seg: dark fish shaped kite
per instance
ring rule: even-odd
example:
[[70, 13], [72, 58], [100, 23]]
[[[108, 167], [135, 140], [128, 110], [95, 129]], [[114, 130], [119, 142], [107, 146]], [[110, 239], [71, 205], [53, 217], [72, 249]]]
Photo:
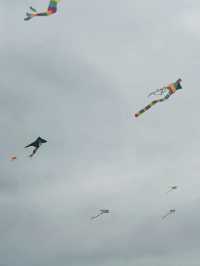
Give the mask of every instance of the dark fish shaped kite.
[[28, 155], [31, 157], [34, 155], [42, 144], [47, 142], [47, 140], [43, 139], [40, 137], [38, 137], [35, 141], [26, 146], [25, 147], [25, 148], [32, 147], [33, 145], [34, 149], [33, 151], [32, 154]]

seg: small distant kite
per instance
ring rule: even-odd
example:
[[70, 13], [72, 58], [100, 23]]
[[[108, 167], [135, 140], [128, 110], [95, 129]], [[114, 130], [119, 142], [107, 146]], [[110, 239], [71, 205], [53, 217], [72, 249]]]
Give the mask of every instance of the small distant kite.
[[166, 218], [170, 215], [175, 214], [176, 210], [174, 209], [170, 209], [168, 213], [167, 213], [161, 218], [164, 219]]
[[101, 209], [99, 214], [95, 216], [91, 217], [91, 219], [95, 219], [100, 216], [104, 214], [107, 214], [111, 212], [107, 209]]
[[167, 194], [172, 191], [178, 189], [178, 186], [171, 186], [169, 190], [166, 192]]
[[26, 21], [27, 21], [33, 18], [33, 17], [40, 16], [49, 16], [56, 13], [57, 11], [57, 4], [61, 1], [59, 0], [50, 0], [48, 8], [45, 12], [38, 13], [36, 9], [31, 6], [32, 7], [29, 7], [32, 12], [33, 13], [28, 13], [28, 12], [26, 13], [27, 17], [23, 19]]
[[15, 156], [11, 156], [10, 159], [10, 161], [13, 161], [17, 159], [17, 157]]
[[148, 110], [154, 105], [160, 102], [164, 102], [166, 100], [173, 94], [177, 91], [177, 90], [182, 89], [181, 83], [182, 81], [183, 80], [179, 79], [177, 81], [168, 85], [167, 86], [160, 89], [158, 89], [150, 93], [148, 96], [149, 97], [154, 95], [155, 96], [159, 95], [164, 97], [154, 100], [144, 108], [142, 109], [138, 112], [134, 114], [135, 117], [139, 117], [142, 114]]
[[43, 139], [40, 137], [38, 137], [35, 141], [30, 144], [24, 147], [27, 148], [32, 146], [35, 147], [32, 153], [33, 154], [28, 155], [31, 157], [33, 157], [33, 156], [37, 151], [42, 144], [47, 142], [47, 140]]

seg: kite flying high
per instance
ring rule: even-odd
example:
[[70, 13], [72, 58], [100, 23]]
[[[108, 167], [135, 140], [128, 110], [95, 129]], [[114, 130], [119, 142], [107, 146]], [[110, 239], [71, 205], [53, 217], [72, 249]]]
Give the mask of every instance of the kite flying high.
[[172, 191], [178, 189], [178, 186], [171, 186], [169, 190], [166, 192], [167, 194]]
[[170, 209], [168, 213], [167, 213], [161, 218], [164, 219], [166, 218], [170, 215], [175, 214], [176, 210], [174, 209]]
[[35, 141], [30, 144], [24, 147], [27, 148], [33, 146], [34, 148], [33, 152], [31, 152], [33, 153], [28, 156], [32, 157], [33, 157], [33, 156], [37, 151], [42, 144], [47, 142], [47, 140], [43, 139], [40, 137], [38, 137]]
[[59, 0], [50, 0], [48, 8], [45, 12], [38, 13], [36, 9], [32, 7], [30, 7], [30, 10], [33, 12], [31, 13], [26, 12], [28, 13], [26, 13], [27, 17], [23, 19], [26, 21], [27, 21], [34, 17], [39, 16], [49, 16], [56, 13], [57, 11], [57, 4], [61, 1]]
[[17, 159], [18, 158], [14, 155], [10, 157], [10, 160], [13, 161]]
[[91, 217], [91, 219], [95, 219], [100, 216], [104, 214], [110, 213], [111, 212], [107, 209], [101, 209], [99, 214], [95, 216]]
[[183, 80], [179, 79], [177, 81], [168, 85], [167, 86], [160, 89], [158, 89], [149, 94], [148, 96], [157, 95], [164, 96], [161, 98], [157, 99], [153, 101], [144, 108], [139, 111], [140, 112], [135, 113], [135, 117], [137, 117], [144, 113], [145, 112], [149, 109], [154, 105], [160, 102], [164, 102], [166, 100], [173, 94], [177, 91], [177, 90], [182, 89], [181, 83], [182, 81]]

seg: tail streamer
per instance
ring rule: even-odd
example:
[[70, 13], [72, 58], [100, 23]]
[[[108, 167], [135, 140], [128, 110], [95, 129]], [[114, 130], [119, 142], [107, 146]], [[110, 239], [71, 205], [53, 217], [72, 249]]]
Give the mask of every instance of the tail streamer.
[[162, 102], [166, 100], [170, 97], [170, 95], [166, 95], [166, 96], [160, 99], [152, 101], [152, 102], [138, 112], [133, 115], [137, 118], [138, 117], [145, 112], [151, 108], [151, 107], [160, 102]]

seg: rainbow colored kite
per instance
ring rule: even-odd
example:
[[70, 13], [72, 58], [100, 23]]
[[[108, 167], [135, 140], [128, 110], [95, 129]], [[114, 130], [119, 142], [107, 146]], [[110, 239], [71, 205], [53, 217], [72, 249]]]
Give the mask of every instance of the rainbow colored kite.
[[160, 102], [162, 102], [166, 100], [173, 94], [178, 90], [183, 88], [182, 87], [180, 83], [183, 80], [179, 79], [175, 82], [170, 84], [163, 88], [159, 89], [156, 90], [149, 94], [148, 96], [156, 95], [160, 95], [164, 97], [157, 99], [153, 101], [145, 107], [138, 112], [134, 114], [135, 117], [139, 117], [142, 114], [148, 110], [154, 105]]
[[26, 21], [27, 21], [34, 17], [39, 16], [49, 16], [56, 13], [57, 11], [57, 4], [61, 1], [59, 0], [50, 0], [48, 8], [45, 12], [39, 13], [38, 13], [36, 9], [32, 7], [30, 7], [30, 10], [33, 12], [31, 13], [26, 12], [28, 13], [26, 13], [27, 17], [23, 19]]

